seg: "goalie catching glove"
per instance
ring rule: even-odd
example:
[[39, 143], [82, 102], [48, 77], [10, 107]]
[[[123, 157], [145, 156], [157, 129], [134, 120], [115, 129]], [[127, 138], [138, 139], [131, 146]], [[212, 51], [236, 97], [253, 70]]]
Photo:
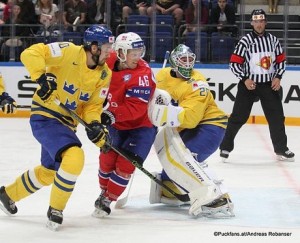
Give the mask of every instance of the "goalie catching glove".
[[109, 143], [109, 133], [105, 126], [100, 123], [101, 122], [96, 121], [92, 121], [88, 126], [90, 128], [86, 128], [87, 135], [90, 140], [100, 148], [102, 148], [108, 141]]
[[39, 76], [41, 77], [37, 79], [37, 83], [40, 85], [40, 89], [37, 91], [37, 95], [45, 102], [51, 102], [56, 98], [57, 94], [57, 88], [56, 77], [54, 74], [50, 73], [46, 73]]
[[1, 107], [3, 112], [6, 114], [12, 113], [16, 113], [17, 109], [17, 105], [15, 101], [8, 93], [4, 92], [0, 95], [0, 107]]

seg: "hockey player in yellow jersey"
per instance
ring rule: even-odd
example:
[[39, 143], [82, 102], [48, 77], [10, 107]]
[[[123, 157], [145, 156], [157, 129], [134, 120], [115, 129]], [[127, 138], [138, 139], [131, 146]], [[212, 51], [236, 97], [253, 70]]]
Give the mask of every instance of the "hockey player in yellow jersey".
[[5, 87], [3, 78], [1, 72], [0, 73], [0, 107], [5, 114], [16, 113], [17, 109], [17, 105], [14, 99], [6, 92], [5, 91]]
[[[194, 179], [198, 181], [199, 186], [207, 185], [207, 188], [213, 188], [211, 196], [199, 194], [199, 198], [189, 204], [191, 204], [190, 214], [196, 215], [201, 214], [205, 216], [211, 216], [220, 213], [226, 216], [233, 216], [232, 210], [233, 206], [226, 190], [222, 184], [208, 167], [205, 160], [216, 151], [223, 138], [228, 118], [226, 114], [218, 107], [209, 88], [207, 81], [203, 74], [193, 68], [196, 56], [189, 47], [180, 43], [171, 53], [169, 59], [171, 67], [163, 68], [156, 74], [157, 86], [157, 90], [149, 107], [149, 116], [154, 125], [163, 128], [157, 136], [155, 143], [155, 147], [163, 169], [161, 174], [156, 173], [157, 177], [162, 180], [165, 184], [177, 191], [184, 193], [197, 189], [192, 182]], [[150, 203], [156, 203], [179, 204], [178, 200], [174, 200], [171, 194], [167, 192], [155, 183], [151, 184]], [[174, 145], [173, 142], [183, 142], [185, 148], [181, 148], [169, 149]], [[186, 155], [190, 156], [190, 161], [186, 162]], [[201, 168], [198, 172], [196, 171], [200, 164]], [[197, 179], [200, 174], [201, 181]], [[174, 150], [177, 154], [173, 157]], [[166, 102], [161, 103], [165, 98]], [[167, 156], [162, 156], [165, 152]], [[214, 191], [219, 191], [216, 195]], [[192, 204], [197, 201], [196, 205]], [[202, 204], [198, 204], [201, 200]], [[179, 160], [184, 157], [182, 161]]]
[[75, 133], [78, 123], [53, 101], [57, 99], [71, 110], [75, 112], [88, 123], [91, 129], [87, 131], [87, 137], [99, 147], [103, 146], [108, 136], [107, 131], [101, 124], [100, 117], [111, 77], [111, 71], [105, 62], [109, 56], [114, 38], [111, 31], [101, 26], [93, 25], [84, 32], [84, 46], [79, 46], [66, 42], [51, 43], [46, 45], [42, 43], [33, 45], [26, 49], [21, 55], [21, 61], [29, 72], [32, 80], [40, 85], [33, 97], [30, 119], [30, 123], [33, 135], [41, 145], [41, 165], [25, 172], [10, 185], [0, 187], [0, 208], [8, 214], [17, 214], [16, 202], [34, 193], [44, 186], [52, 185], [50, 197], [50, 205], [47, 213], [48, 219], [47, 226], [55, 231], [63, 221], [63, 212], [75, 186], [76, 181], [84, 166], [84, 153], [81, 148], [82, 144]]

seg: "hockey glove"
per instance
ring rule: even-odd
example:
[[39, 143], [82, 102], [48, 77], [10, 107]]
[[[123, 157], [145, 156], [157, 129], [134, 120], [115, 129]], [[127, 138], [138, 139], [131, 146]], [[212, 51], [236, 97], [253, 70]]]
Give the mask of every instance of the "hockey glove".
[[111, 125], [115, 123], [115, 118], [113, 114], [114, 113], [109, 112], [111, 111], [105, 110], [104, 110], [101, 115], [101, 124], [106, 125]]
[[37, 95], [45, 102], [51, 102], [56, 98], [57, 92], [57, 88], [56, 77], [54, 74], [50, 73], [45, 73], [47, 74], [42, 74], [38, 80], [37, 79], [37, 83], [42, 87], [37, 91]]
[[1, 107], [3, 112], [6, 114], [13, 113], [11, 114], [16, 113], [17, 109], [17, 105], [15, 101], [8, 93], [4, 92], [0, 95], [0, 107]]
[[93, 121], [88, 125], [89, 129], [86, 128], [87, 135], [90, 140], [100, 148], [104, 146], [106, 142], [109, 142], [109, 133], [105, 126], [100, 123], [97, 121]]
[[184, 110], [182, 107], [178, 106], [173, 106], [172, 104], [166, 105], [164, 105], [154, 104], [151, 109], [151, 114], [150, 112], [148, 113], [150, 121], [152, 122], [152, 124], [158, 127], [164, 126], [171, 127], [178, 127], [182, 123], [184, 116]]

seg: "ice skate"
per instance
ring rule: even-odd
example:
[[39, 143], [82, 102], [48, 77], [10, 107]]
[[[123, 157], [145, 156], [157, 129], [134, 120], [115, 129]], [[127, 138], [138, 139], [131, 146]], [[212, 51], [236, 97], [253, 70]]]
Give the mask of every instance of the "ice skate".
[[226, 162], [226, 160], [227, 160], [229, 156], [229, 152], [225, 150], [221, 150], [220, 152], [220, 156], [222, 160], [222, 162]]
[[63, 220], [63, 215], [61, 210], [59, 210], [55, 209], [50, 206], [49, 207], [47, 214], [49, 220], [48, 221], [46, 225], [47, 227], [48, 228], [53, 231], [57, 231], [60, 225], [62, 224]]
[[0, 209], [5, 213], [10, 216], [11, 215], [16, 214], [18, 210], [16, 206], [14, 201], [10, 199], [5, 190], [5, 188], [3, 185], [0, 189]]
[[92, 215], [94, 217], [98, 218], [102, 218], [108, 216], [111, 212], [110, 206], [111, 202], [108, 198], [104, 196], [105, 191], [102, 191], [100, 195], [95, 202], [95, 209]]
[[235, 215], [233, 211], [234, 206], [231, 200], [227, 194], [225, 194], [225, 195], [218, 199], [217, 199], [210, 203], [203, 206], [202, 207], [202, 213], [199, 215], [202, 216], [210, 218], [227, 218], [234, 217]]
[[286, 151], [282, 153], [276, 153], [277, 157], [278, 162], [279, 161], [283, 161], [294, 162], [295, 160], [295, 154], [289, 150]]

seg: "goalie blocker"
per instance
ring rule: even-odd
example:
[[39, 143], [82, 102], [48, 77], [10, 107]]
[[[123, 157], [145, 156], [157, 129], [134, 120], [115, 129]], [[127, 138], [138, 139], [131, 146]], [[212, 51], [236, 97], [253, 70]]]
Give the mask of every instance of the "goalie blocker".
[[[156, 151], [159, 159], [165, 171], [173, 183], [174, 190], [183, 193], [189, 193], [190, 203], [189, 214], [195, 216], [200, 215], [213, 214], [216, 212], [207, 211], [208, 207], [206, 207], [227, 194], [227, 190], [220, 180], [218, 180], [214, 174], [205, 163], [200, 163], [195, 160], [191, 152], [187, 149], [178, 133], [174, 128], [164, 127], [157, 135], [154, 145]], [[173, 205], [181, 205], [184, 204], [175, 198], [170, 198], [163, 195], [161, 187], [155, 183], [151, 183], [151, 188], [149, 200], [151, 204], [156, 203], [163, 203]], [[223, 210], [226, 216], [234, 216], [231, 206], [233, 206], [228, 204]]]
[[155, 126], [159, 127], [164, 126], [173, 127], [177, 127], [179, 126], [181, 122], [180, 121], [183, 114], [183, 108], [174, 106], [171, 103], [171, 97], [168, 92], [165, 91], [161, 89], [156, 88], [156, 89], [152, 98], [149, 103], [148, 108], [148, 116], [150, 120]]

